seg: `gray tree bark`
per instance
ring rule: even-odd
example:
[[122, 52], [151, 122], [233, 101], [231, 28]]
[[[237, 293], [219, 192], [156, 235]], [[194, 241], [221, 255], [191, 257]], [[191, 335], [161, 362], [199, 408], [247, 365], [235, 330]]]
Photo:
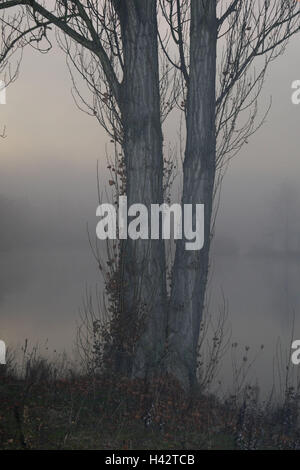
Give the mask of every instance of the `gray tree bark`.
[[216, 71], [216, 0], [192, 0], [191, 5], [190, 48], [190, 68], [186, 109], [186, 119], [187, 133], [185, 155], [183, 167], [183, 189], [182, 204], [196, 204], [203, 203], [205, 207], [205, 223], [204, 246], [201, 251], [185, 251], [185, 240], [177, 241], [170, 301], [170, 308], [168, 324], [168, 369], [171, 374], [176, 376], [185, 387], [192, 387], [196, 380], [197, 358], [197, 349], [199, 337], [199, 330], [203, 312], [209, 262], [210, 234], [215, 167], [216, 146], [215, 137], [215, 93]]
[[[120, 10], [124, 56], [124, 75], [121, 94], [121, 110], [124, 132], [124, 149], [126, 170], [128, 206], [137, 203], [144, 204], [151, 215], [150, 204], [163, 203], [163, 141], [160, 116], [159, 70], [158, 57], [156, 0], [126, 1], [126, 7]], [[121, 319], [120, 326], [125, 334], [125, 342], [122, 346], [118, 360], [120, 369], [128, 375], [143, 377], [155, 373], [160, 367], [164, 350], [166, 334], [166, 291], [165, 252], [163, 240], [129, 240], [122, 241], [121, 254], [121, 277], [123, 285], [121, 291]]]

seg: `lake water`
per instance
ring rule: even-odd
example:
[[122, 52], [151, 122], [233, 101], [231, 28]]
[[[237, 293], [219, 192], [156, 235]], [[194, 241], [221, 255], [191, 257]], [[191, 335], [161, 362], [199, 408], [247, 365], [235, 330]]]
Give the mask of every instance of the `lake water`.
[[[86, 249], [69, 249], [65, 247], [51, 251], [47, 250], [31, 251], [0, 254], [1, 265], [0, 274], [0, 312], [1, 326], [0, 337], [9, 344], [21, 345], [27, 337], [33, 345], [37, 342], [42, 345], [48, 340], [48, 350], [72, 350], [80, 309], [86, 287], [94, 289], [99, 281], [99, 275], [91, 253], [87, 245]], [[215, 322], [225, 297], [228, 307], [228, 317], [227, 326], [231, 328], [231, 342], [238, 342], [238, 356], [242, 357], [246, 346], [250, 346], [249, 355], [253, 358], [258, 352], [258, 357], [252, 368], [252, 378], [257, 378], [263, 387], [269, 387], [273, 377], [273, 359], [279, 337], [283, 346], [288, 349], [293, 319], [295, 315], [295, 338], [300, 340], [300, 293], [299, 289], [300, 263], [296, 258], [261, 256], [254, 257], [243, 255], [224, 256], [219, 255], [212, 261], [211, 278], [209, 285], [209, 309]], [[231, 375], [231, 354], [229, 351], [221, 373], [226, 383], [230, 385]]]

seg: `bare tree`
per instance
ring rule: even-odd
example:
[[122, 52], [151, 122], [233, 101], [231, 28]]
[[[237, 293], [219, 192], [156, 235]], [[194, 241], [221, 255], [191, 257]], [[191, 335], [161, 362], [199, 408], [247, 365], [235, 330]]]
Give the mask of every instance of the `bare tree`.
[[[299, 31], [299, 5], [296, 1], [276, 0], [125, 0], [52, 1], [50, 6], [36, 0], [2, 1], [0, 2], [2, 35], [7, 54], [27, 44], [47, 52], [53, 40], [50, 28], [55, 27], [59, 43], [66, 53], [79, 103], [95, 116], [121, 148], [124, 156], [128, 204], [141, 203], [147, 206], [163, 203], [164, 177], [162, 121], [176, 105], [184, 114], [186, 125], [182, 204], [205, 203], [205, 245], [200, 252], [185, 251], [185, 240], [177, 240], [170, 295], [166, 287], [165, 247], [163, 240], [121, 240], [118, 273], [116, 280], [119, 330], [128, 332], [117, 346], [116, 359], [120, 370], [128, 375], [145, 376], [164, 367], [187, 387], [195, 384], [200, 323], [204, 306], [209, 260], [209, 252], [215, 214], [213, 203], [229, 159], [236, 154], [265, 118], [257, 119], [257, 101], [269, 63], [284, 51], [289, 38]], [[74, 78], [74, 72], [83, 77], [92, 93], [92, 100], [88, 103], [81, 95]], [[137, 337], [133, 336], [134, 325], [142, 320], [144, 331]], [[134, 345], [128, 354], [127, 338], [134, 337]], [[255, 60], [258, 71], [252, 66]]]
[[[95, 94], [91, 110], [115, 140], [121, 143], [124, 153], [126, 168], [126, 192], [129, 204], [142, 203], [146, 205], [163, 202], [163, 167], [162, 134], [160, 122], [160, 94], [158, 60], [156, 0], [133, 1], [68, 1], [60, 0], [53, 2], [50, 9], [44, 2], [27, 1], [1, 1], [0, 9], [4, 11], [1, 21], [8, 51], [29, 44], [44, 50], [51, 46], [51, 26], [55, 25], [61, 46], [66, 50], [70, 64], [82, 74]], [[134, 357], [129, 357], [126, 344], [119, 344], [117, 354], [117, 364], [123, 372], [136, 374], [157, 366], [163, 352], [166, 327], [165, 323], [166, 299], [164, 253], [164, 244], [162, 240], [123, 240], [121, 248], [121, 275], [119, 279], [120, 331], [130, 329], [141, 315], [145, 318], [144, 330], [135, 347]]]
[[[1, 99], [1, 95], [6, 98], [6, 90], [9, 84], [11, 84], [17, 77], [19, 69], [20, 61], [20, 57], [19, 59], [14, 67], [12, 67], [9, 60], [12, 53], [10, 45], [10, 42], [8, 46], [5, 40], [5, 31], [6, 30], [2, 29], [2, 40], [0, 44], [0, 97]], [[6, 129], [5, 125], [1, 125], [0, 130], [0, 137], [2, 138], [6, 137]], [[2, 100], [0, 99], [0, 105], [1, 103]]]
[[[184, 246], [185, 240], [178, 240], [173, 271], [168, 330], [169, 338], [169, 369], [185, 384], [193, 385], [196, 378], [199, 327], [204, 306], [209, 260], [209, 252], [214, 220], [213, 201], [223, 176], [223, 170], [230, 158], [237, 152], [263, 121], [257, 121], [257, 99], [261, 90], [268, 65], [283, 52], [290, 37], [300, 30], [299, 6], [297, 2], [237, 0], [231, 1], [201, 0], [189, 2], [160, 1], [162, 12], [170, 30], [170, 35], [178, 49], [177, 57], [173, 58], [167, 48], [162, 45], [171, 63], [181, 71], [184, 81], [184, 95], [187, 136], [183, 166], [183, 190], [182, 203], [205, 203], [205, 243], [201, 252], [185, 251]], [[259, 71], [252, 67], [255, 60]], [[189, 31], [185, 28], [189, 21]], [[217, 52], [221, 58], [217, 62]]]

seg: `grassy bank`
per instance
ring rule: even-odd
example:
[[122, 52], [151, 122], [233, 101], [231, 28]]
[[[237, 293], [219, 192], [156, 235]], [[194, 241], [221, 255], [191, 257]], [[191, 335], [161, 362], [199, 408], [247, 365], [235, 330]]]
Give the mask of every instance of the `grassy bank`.
[[247, 386], [240, 397], [231, 396], [221, 400], [211, 394], [195, 391], [194, 395], [188, 398], [180, 388], [169, 380], [159, 378], [147, 384], [143, 381], [131, 381], [96, 375], [79, 375], [69, 370], [65, 372], [64, 377], [57, 377], [57, 368], [41, 358], [33, 364], [26, 365], [24, 376], [20, 378], [3, 366], [1, 370], [0, 385], [0, 449], [167, 449], [298, 449], [300, 434], [297, 427], [298, 415], [298, 397], [293, 389], [289, 389], [284, 403], [275, 406], [270, 403], [259, 403], [257, 399], [257, 389]]

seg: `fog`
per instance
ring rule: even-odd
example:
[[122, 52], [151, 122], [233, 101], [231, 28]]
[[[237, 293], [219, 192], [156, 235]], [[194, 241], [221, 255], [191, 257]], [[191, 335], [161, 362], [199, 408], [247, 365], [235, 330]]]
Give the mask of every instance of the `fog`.
[[[96, 121], [76, 108], [70, 91], [71, 85], [63, 53], [54, 50], [45, 56], [26, 49], [19, 79], [8, 89], [6, 106], [0, 106], [0, 125], [6, 124], [7, 138], [0, 142], [0, 213], [1, 217], [0, 242], [0, 337], [9, 344], [21, 344], [26, 337], [33, 343], [44, 343], [48, 338], [49, 348], [71, 350], [83, 296], [86, 288], [94, 289], [100, 278], [89, 246], [86, 226], [88, 222], [91, 234], [95, 232], [97, 199], [96, 164], [100, 160], [101, 190], [105, 191], [106, 152], [110, 150], [110, 141]], [[300, 191], [298, 182], [300, 169], [298, 137], [299, 133], [300, 107], [291, 104], [291, 83], [300, 77], [299, 49], [295, 38], [285, 54], [270, 66], [260, 101], [261, 110], [266, 109], [272, 95], [272, 107], [265, 124], [249, 141], [230, 165], [223, 183], [221, 200], [217, 221], [209, 286], [209, 308], [214, 316], [221, 305], [224, 296], [228, 303], [229, 321], [232, 331], [232, 340], [257, 351], [263, 343], [265, 348], [254, 369], [254, 375], [268, 384], [272, 376], [272, 360], [278, 336], [287, 348], [294, 314], [296, 319], [295, 337], [300, 339], [299, 307], [300, 301], [299, 284], [300, 250], [299, 211]], [[165, 141], [174, 137], [176, 130], [169, 121]]]

